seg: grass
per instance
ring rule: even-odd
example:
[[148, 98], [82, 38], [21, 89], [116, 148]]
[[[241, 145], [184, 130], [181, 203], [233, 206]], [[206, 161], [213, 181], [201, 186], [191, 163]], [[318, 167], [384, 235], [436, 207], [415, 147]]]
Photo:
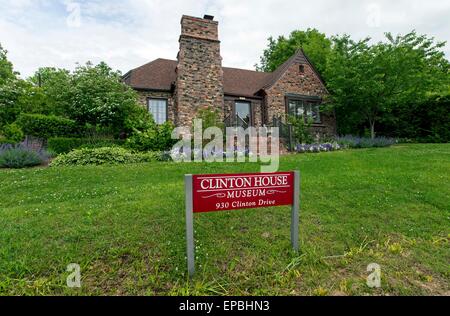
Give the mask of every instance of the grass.
[[[450, 228], [450, 144], [440, 145], [400, 145], [389, 148], [367, 149], [304, 155], [282, 156], [280, 170], [300, 169], [302, 176], [300, 231], [301, 251], [296, 255], [290, 248], [290, 211], [288, 207], [213, 213], [195, 215], [196, 257], [197, 275], [191, 280], [186, 276], [183, 175], [187, 173], [259, 172], [258, 164], [190, 164], [156, 163], [118, 166], [42, 168], [23, 170], [0, 170], [0, 294], [9, 295], [318, 295], [449, 295]], [[66, 287], [67, 267], [71, 262], [81, 265], [82, 286], [79, 290]], [[382, 288], [372, 289], [366, 285], [367, 265], [373, 262], [381, 266]]]

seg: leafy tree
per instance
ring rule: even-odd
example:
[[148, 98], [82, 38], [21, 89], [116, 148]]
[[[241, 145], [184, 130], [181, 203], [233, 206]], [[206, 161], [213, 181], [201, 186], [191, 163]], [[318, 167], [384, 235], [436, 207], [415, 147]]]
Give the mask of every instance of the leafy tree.
[[22, 110], [18, 101], [20, 97], [24, 94], [27, 87], [25, 83], [17, 77], [17, 73], [14, 72], [12, 63], [7, 58], [7, 51], [3, 49], [0, 44], [0, 130], [7, 124], [13, 123], [18, 115]]
[[9, 124], [14, 122], [21, 111], [21, 106], [18, 101], [26, 92], [26, 86], [24, 82], [18, 79], [7, 80], [7, 81], [0, 85], [0, 130], [4, 125]]
[[0, 85], [2, 85], [8, 81], [9, 80], [17, 79], [16, 78], [17, 73], [14, 72], [12, 63], [7, 59], [7, 51], [3, 48], [1, 44], [0, 45]]
[[[47, 104], [49, 99], [42, 89], [34, 86], [32, 81], [26, 81], [19, 78], [18, 73], [14, 72], [12, 63], [7, 60], [6, 51], [0, 47], [0, 129], [3, 125], [13, 123], [20, 113], [29, 113], [56, 114], [49, 107]], [[65, 91], [62, 87], [58, 87], [59, 91]]]
[[70, 118], [75, 119], [79, 124], [89, 123], [93, 125], [108, 126], [112, 128], [117, 132], [122, 132], [126, 124], [127, 116], [138, 108], [137, 93], [120, 81], [121, 76], [120, 72], [112, 70], [106, 63], [102, 62], [94, 67], [90, 62], [83, 66], [78, 66], [72, 75], [71, 82], [72, 87], [70, 90], [68, 103], [67, 114]]
[[72, 74], [67, 70], [48, 67], [39, 69], [28, 81], [33, 84], [34, 89], [27, 96], [30, 102], [39, 113], [63, 116], [76, 120], [81, 125], [88, 124], [90, 131], [94, 130], [101, 133], [113, 133], [117, 136], [131, 133], [133, 129], [144, 130], [149, 127], [151, 118], [147, 111], [138, 105], [136, 92], [120, 81], [121, 77], [120, 72], [112, 70], [107, 64], [103, 62], [95, 66], [90, 63], [78, 66]]
[[119, 71], [114, 71], [104, 62], [94, 66], [90, 63], [78, 66], [72, 73], [67, 70], [49, 67], [41, 68], [26, 81], [20, 79], [14, 71], [12, 63], [7, 60], [7, 52], [0, 45], [0, 131], [3, 126], [14, 122], [20, 113], [40, 114], [62, 116], [76, 120], [80, 126], [89, 125], [96, 129], [107, 130], [117, 135], [125, 136], [131, 133], [134, 129], [141, 130], [147, 129], [152, 119], [148, 112], [139, 106], [137, 94], [134, 90], [121, 82], [121, 75]]
[[424, 35], [417, 35], [414, 31], [403, 36], [393, 37], [390, 33], [386, 33], [387, 42], [380, 42], [370, 46], [368, 38], [358, 42], [354, 42], [347, 36], [333, 38], [333, 49], [328, 59], [326, 71], [327, 87], [331, 91], [330, 104], [336, 107], [338, 120], [346, 115], [352, 124], [369, 123], [370, 133], [374, 139], [376, 126], [380, 122], [392, 121], [397, 119], [392, 113], [394, 108], [411, 103], [418, 100], [425, 100], [427, 95], [431, 91], [442, 91], [448, 88], [449, 78], [449, 64], [441, 50], [445, 43], [435, 43], [433, 38], [429, 38]]
[[33, 109], [28, 109], [26, 113], [40, 113], [48, 115], [52, 114], [54, 115], [65, 116], [69, 107], [72, 88], [71, 81], [71, 75], [69, 71], [65, 69], [59, 69], [51, 67], [45, 67], [39, 69], [35, 74], [28, 79], [33, 87], [28, 95], [24, 97], [23, 103], [33, 104]]
[[264, 50], [263, 55], [260, 59], [260, 64], [255, 67], [260, 71], [264, 71], [269, 72], [273, 71], [293, 55], [298, 49], [302, 48], [305, 52], [320, 74], [324, 73], [326, 66], [327, 57], [331, 50], [331, 40], [327, 38], [325, 34], [321, 33], [318, 30], [309, 28], [305, 31], [296, 30], [290, 33], [289, 37], [279, 36], [276, 40], [272, 37], [269, 37], [268, 42], [268, 48]]
[[450, 142], [450, 94], [444, 95], [435, 94], [437, 95], [431, 95], [424, 101], [413, 102], [406, 105], [399, 106], [393, 109], [393, 114], [396, 120], [382, 122], [379, 128], [383, 134], [399, 138], [413, 139], [420, 142]]

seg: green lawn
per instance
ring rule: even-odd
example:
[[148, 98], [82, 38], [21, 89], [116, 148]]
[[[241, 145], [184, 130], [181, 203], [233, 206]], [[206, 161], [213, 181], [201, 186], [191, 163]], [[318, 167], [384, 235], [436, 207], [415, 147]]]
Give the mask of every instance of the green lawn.
[[[197, 274], [190, 282], [186, 274], [185, 248], [183, 175], [187, 173], [222, 173], [259, 171], [258, 164], [189, 164], [159, 163], [121, 166], [41, 168], [26, 170], [0, 170], [0, 294], [115, 295], [265, 295], [362, 295], [366, 294], [413, 295], [450, 295], [450, 145], [400, 145], [389, 148], [353, 150], [329, 153], [284, 156], [281, 160], [281, 171], [300, 169], [302, 176], [300, 223], [300, 254], [295, 254], [290, 248], [290, 207], [201, 214], [195, 214]], [[77, 262], [82, 267], [82, 289], [66, 288], [66, 265]], [[381, 265], [382, 285], [381, 289], [371, 289], [366, 285], [367, 265], [373, 262]]]

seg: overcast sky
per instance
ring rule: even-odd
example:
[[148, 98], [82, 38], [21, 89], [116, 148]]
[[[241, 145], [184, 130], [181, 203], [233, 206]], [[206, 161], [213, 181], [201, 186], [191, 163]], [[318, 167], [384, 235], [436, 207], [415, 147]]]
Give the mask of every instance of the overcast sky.
[[[43, 66], [50, 66], [73, 69], [76, 62], [84, 63], [89, 60], [95, 63], [105, 61], [111, 66], [124, 72], [157, 58], [175, 59], [178, 49], [178, 39], [180, 32], [180, 19], [183, 14], [198, 16], [206, 14], [214, 15], [219, 22], [219, 31], [224, 66], [253, 69], [266, 45], [268, 36], [286, 35], [296, 29], [316, 28], [329, 35], [346, 33], [357, 39], [369, 36], [378, 41], [382, 39], [384, 32], [389, 31], [395, 34], [408, 32], [414, 29], [443, 41], [450, 40], [450, 0], [400, 0], [396, 1], [380, 0], [304, 0], [300, 1], [292, 0], [272, 1], [258, 0], [62, 0], [0, 0], [0, 44], [9, 51], [8, 57], [24, 78]], [[450, 56], [450, 44], [445, 48], [448, 59]]]

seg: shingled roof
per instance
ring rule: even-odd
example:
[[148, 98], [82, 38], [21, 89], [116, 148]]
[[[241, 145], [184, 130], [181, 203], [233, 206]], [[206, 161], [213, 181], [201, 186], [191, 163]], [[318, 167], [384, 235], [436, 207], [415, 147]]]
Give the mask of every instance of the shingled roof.
[[153, 61], [132, 70], [123, 76], [123, 81], [135, 89], [165, 90], [170, 91], [172, 85], [176, 79], [176, 72], [175, 72], [177, 61], [165, 59], [157, 59]]
[[[224, 85], [224, 93], [227, 95], [250, 97], [256, 96], [260, 90], [269, 88], [280, 78], [293, 62], [298, 62], [311, 64], [301, 48], [290, 58], [273, 72], [269, 73], [235, 68], [223, 67]], [[160, 58], [130, 71], [123, 76], [123, 81], [134, 89], [141, 90], [152, 90], [171, 91], [176, 79], [176, 71], [177, 61]], [[319, 78], [319, 74], [316, 72]]]

